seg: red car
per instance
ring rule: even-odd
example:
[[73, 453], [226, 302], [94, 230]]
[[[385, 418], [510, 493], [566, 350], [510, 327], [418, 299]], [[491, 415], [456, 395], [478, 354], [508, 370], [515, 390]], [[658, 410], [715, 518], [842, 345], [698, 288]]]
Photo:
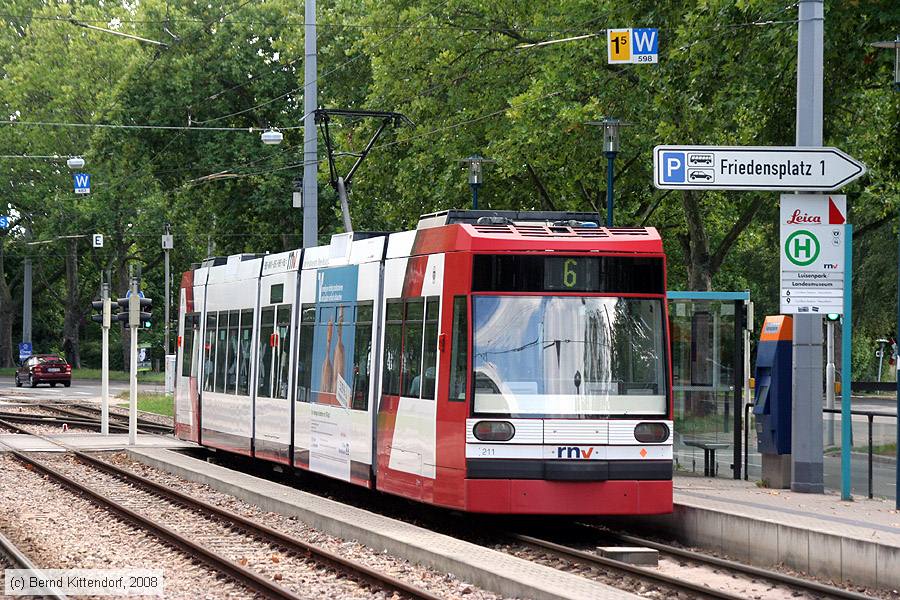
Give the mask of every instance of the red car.
[[60, 383], [69, 388], [71, 384], [71, 366], [63, 358], [53, 354], [45, 354], [41, 355], [34, 355], [25, 360], [23, 364], [18, 368], [15, 377], [16, 386], [21, 387], [26, 383], [35, 388], [39, 383], [48, 383], [53, 387]]

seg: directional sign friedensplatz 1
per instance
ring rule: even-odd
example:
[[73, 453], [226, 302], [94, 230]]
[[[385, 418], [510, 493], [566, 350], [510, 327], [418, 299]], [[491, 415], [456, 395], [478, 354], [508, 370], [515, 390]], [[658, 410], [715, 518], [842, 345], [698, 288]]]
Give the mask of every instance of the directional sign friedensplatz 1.
[[833, 191], [862, 176], [866, 171], [866, 167], [837, 148], [825, 147], [808, 148], [800, 147], [729, 147], [707, 146], [657, 146], [654, 150], [654, 185], [661, 189], [698, 189]]

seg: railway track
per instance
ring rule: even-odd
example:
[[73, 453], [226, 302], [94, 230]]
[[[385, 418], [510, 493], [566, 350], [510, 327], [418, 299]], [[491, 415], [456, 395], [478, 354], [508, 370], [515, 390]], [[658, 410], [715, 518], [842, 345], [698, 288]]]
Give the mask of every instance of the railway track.
[[[102, 409], [83, 405], [63, 407], [55, 404], [41, 404], [36, 405], [43, 409], [54, 412], [65, 417], [88, 421], [99, 427]], [[170, 426], [153, 422], [139, 417], [137, 421], [138, 431], [144, 433], [171, 433], [174, 429]], [[110, 430], [123, 431], [128, 432], [128, 416], [109, 410]]]
[[[871, 596], [770, 570], [723, 559], [701, 553], [624, 534], [612, 533], [589, 526], [583, 527], [594, 530], [594, 537], [602, 536], [606, 546], [609, 540], [628, 546], [650, 548], [656, 550], [662, 555], [673, 557], [681, 563], [689, 562], [719, 574], [723, 573], [733, 579], [740, 577], [754, 583], [761, 580], [786, 589], [788, 594], [793, 597], [804, 595], [814, 598], [832, 598], [850, 600], [872, 600]], [[601, 556], [593, 552], [541, 538], [522, 534], [510, 534], [511, 538], [517, 542], [563, 557], [574, 562], [616, 571], [686, 594], [690, 597], [703, 597], [724, 600], [747, 600], [747, 595], [719, 589], [681, 577]]]
[[[28, 556], [0, 531], [0, 571], [7, 569], [25, 569], [33, 571], [38, 570]], [[59, 594], [52, 593], [41, 596], [53, 600], [66, 600], [67, 596]]]
[[434, 600], [438, 597], [422, 589], [236, 514], [217, 507], [95, 458], [77, 451], [51, 459], [39, 460], [14, 450], [13, 457], [117, 515], [140, 526], [164, 541], [266, 597], [294, 599], [302, 597], [288, 587], [302, 588], [304, 581], [323, 577], [323, 569], [340, 571], [346, 580], [406, 597]]

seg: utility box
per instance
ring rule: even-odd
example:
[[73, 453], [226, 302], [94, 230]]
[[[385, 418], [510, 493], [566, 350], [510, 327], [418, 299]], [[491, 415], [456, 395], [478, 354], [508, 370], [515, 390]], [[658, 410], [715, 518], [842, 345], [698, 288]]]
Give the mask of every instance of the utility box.
[[176, 355], [168, 354], [165, 357], [165, 393], [174, 393], [176, 372]]
[[763, 325], [757, 352], [755, 371], [755, 386], [754, 409], [758, 448], [762, 456], [763, 481], [771, 487], [789, 488], [791, 480], [790, 462], [792, 417], [792, 318], [788, 316], [767, 316]]

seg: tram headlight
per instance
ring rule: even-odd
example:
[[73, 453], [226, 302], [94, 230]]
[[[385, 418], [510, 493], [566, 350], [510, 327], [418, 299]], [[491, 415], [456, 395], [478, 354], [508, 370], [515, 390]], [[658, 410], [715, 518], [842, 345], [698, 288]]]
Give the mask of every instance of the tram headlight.
[[515, 433], [515, 429], [511, 422], [499, 421], [479, 421], [474, 425], [473, 430], [474, 437], [481, 441], [499, 441], [501, 442], [511, 440]]
[[660, 443], [665, 441], [669, 436], [669, 428], [665, 423], [653, 422], [646, 422], [637, 424], [634, 431], [634, 436], [636, 440], [642, 443]]

